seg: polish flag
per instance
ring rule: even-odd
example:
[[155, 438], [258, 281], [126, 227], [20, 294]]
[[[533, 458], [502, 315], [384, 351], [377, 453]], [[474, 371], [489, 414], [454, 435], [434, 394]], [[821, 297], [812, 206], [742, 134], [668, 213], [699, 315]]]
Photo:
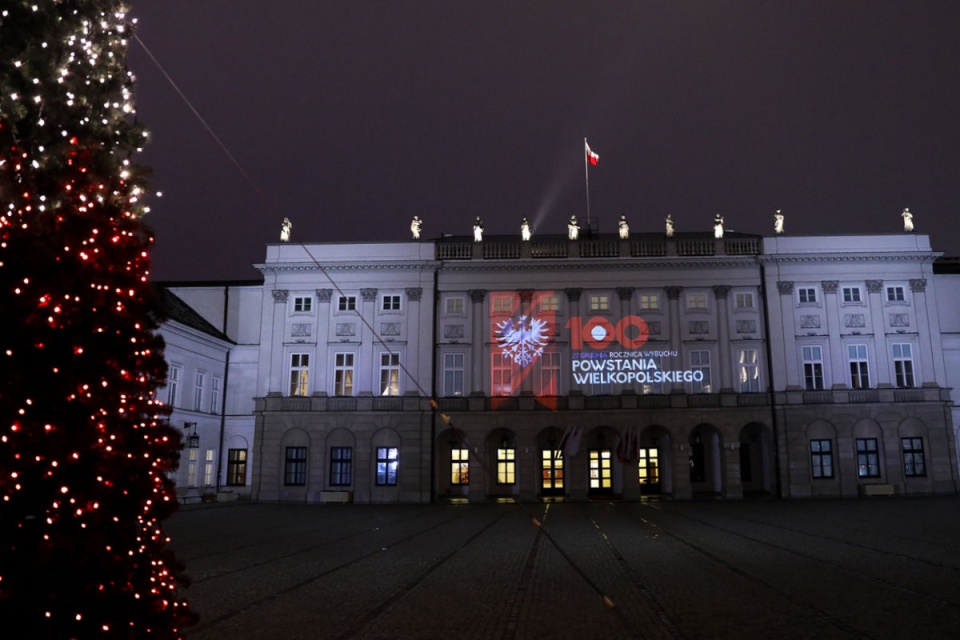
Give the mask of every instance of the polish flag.
[[595, 166], [599, 163], [599, 155], [593, 151], [592, 151], [585, 139], [585, 151], [586, 157], [590, 164], [590, 165]]
[[582, 439], [583, 429], [579, 426], [568, 427], [561, 438], [558, 448], [564, 458], [568, 458], [572, 457], [578, 453]]

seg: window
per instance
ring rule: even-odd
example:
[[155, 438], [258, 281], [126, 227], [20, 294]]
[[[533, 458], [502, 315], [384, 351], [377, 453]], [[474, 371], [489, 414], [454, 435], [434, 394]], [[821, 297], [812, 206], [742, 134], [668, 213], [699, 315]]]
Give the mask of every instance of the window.
[[866, 389], [870, 387], [866, 345], [848, 345], [848, 357], [850, 369], [850, 381], [852, 389]]
[[398, 448], [394, 447], [378, 447], [376, 451], [376, 486], [397, 486], [398, 457]]
[[453, 448], [451, 451], [451, 485], [469, 485], [469, 449], [463, 448]]
[[750, 309], [754, 308], [754, 297], [753, 293], [742, 292], [744, 293], [735, 293], [735, 307], [739, 309]]
[[204, 476], [204, 487], [210, 487], [214, 485], [214, 470], [215, 450], [211, 449], [207, 449], [205, 453]]
[[893, 344], [892, 346], [896, 386], [902, 388], [910, 388], [915, 386], [911, 344]]
[[823, 372], [822, 351], [821, 346], [815, 346], [802, 346], [802, 352], [805, 388], [807, 390], [822, 390], [824, 387]]
[[710, 364], [710, 352], [704, 350], [690, 351], [690, 358], [691, 368], [694, 373], [699, 372], [703, 375], [702, 380], [694, 380], [692, 383], [692, 393], [711, 393], [712, 390]]
[[175, 407], [178, 400], [178, 391], [182, 368], [179, 366], [170, 366], [168, 371], [167, 390], [167, 404], [171, 407]]
[[687, 297], [687, 309], [706, 309], [707, 307], [706, 293], [690, 293]]
[[[646, 382], [642, 384], [641, 390], [644, 395], [653, 394], [659, 394], [663, 393], [663, 383], [659, 381], [655, 382]], [[662, 357], [658, 356], [651, 359], [653, 361], [656, 368], [650, 370], [662, 370]]]
[[188, 467], [187, 478], [189, 487], [196, 487], [198, 483], [197, 472], [197, 463], [198, 457], [197, 455], [198, 449], [190, 447], [188, 455]]
[[308, 395], [309, 354], [301, 353], [291, 354], [290, 378], [290, 396], [304, 396]]
[[227, 482], [227, 486], [245, 486], [246, 477], [247, 449], [228, 449]]
[[917, 477], [926, 476], [923, 443], [922, 438], [918, 437], [909, 437], [907, 438], [902, 438], [902, 443], [904, 466], [904, 473], [906, 477]]
[[512, 298], [508, 296], [498, 296], [493, 298], [493, 312], [512, 313]]
[[382, 353], [380, 367], [380, 396], [395, 396], [399, 395], [400, 355], [395, 353]]
[[559, 307], [558, 296], [544, 296], [540, 301], [540, 311], [557, 311]]
[[889, 302], [905, 302], [904, 288], [901, 286], [889, 286], [886, 288], [887, 300]]
[[817, 302], [816, 295], [816, 288], [798, 288], [799, 302], [802, 304], [813, 304]]
[[221, 389], [222, 379], [218, 376], [213, 376], [211, 382], [210, 407], [210, 413], [219, 413], [221, 408]]
[[759, 377], [759, 370], [758, 349], [744, 349], [738, 351], [738, 364], [739, 390], [741, 393], [750, 392], [760, 392]]
[[352, 484], [352, 447], [331, 447], [330, 452], [330, 486], [348, 486]]
[[501, 353], [491, 355], [491, 394], [494, 396], [508, 396], [512, 394], [512, 368], [509, 360]]
[[842, 289], [843, 303], [861, 303], [861, 292], [859, 287], [845, 287]]
[[659, 310], [659, 296], [656, 294], [640, 294], [640, 310]]
[[354, 354], [350, 353], [336, 353], [335, 358], [334, 381], [334, 396], [352, 396], [353, 392]]
[[540, 387], [537, 391], [538, 395], [547, 396], [559, 396], [560, 364], [561, 354], [558, 352], [545, 352], [541, 354], [540, 363]]
[[813, 478], [833, 478], [832, 444], [832, 441], [828, 439], [815, 439], [810, 441], [810, 448], [812, 471]]
[[307, 447], [285, 447], [284, 486], [306, 486], [306, 471]]
[[294, 297], [294, 312], [301, 313], [306, 313], [311, 312], [312, 308], [312, 297]]
[[460, 297], [453, 298], [446, 298], [445, 308], [446, 314], [460, 314], [464, 313], [464, 299]]
[[195, 386], [194, 407], [194, 411], [202, 411], [203, 407], [203, 399], [206, 374], [202, 372], [197, 372], [195, 380], [196, 382]]
[[382, 301], [382, 311], [400, 311], [401, 295], [384, 295]]
[[443, 357], [443, 395], [447, 397], [460, 396], [464, 395], [464, 354], [460, 353], [446, 353]]
[[511, 485], [516, 483], [516, 475], [515, 449], [507, 447], [505, 443], [501, 448], [497, 449], [497, 485]]
[[356, 296], [340, 296], [338, 300], [338, 311], [356, 311]]
[[878, 443], [876, 438], [858, 438], [856, 442], [858, 466], [858, 476], [861, 478], [880, 478], [878, 450]]
[[609, 309], [609, 299], [607, 295], [590, 295], [590, 311], [605, 311]]

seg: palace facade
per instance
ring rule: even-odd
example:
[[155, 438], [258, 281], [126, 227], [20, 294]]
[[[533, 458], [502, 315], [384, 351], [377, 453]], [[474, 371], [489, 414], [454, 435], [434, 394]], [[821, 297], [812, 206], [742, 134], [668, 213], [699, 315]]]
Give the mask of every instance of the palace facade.
[[793, 498], [874, 494], [928, 495], [958, 491], [957, 417], [952, 395], [960, 380], [960, 278], [956, 264], [932, 250], [927, 235], [909, 234], [807, 237], [692, 234], [533, 238], [444, 238], [432, 242], [269, 245], [260, 282], [165, 284], [179, 311], [162, 327], [172, 376], [164, 394], [188, 443], [177, 479], [181, 499], [248, 499], [269, 501], [358, 503], [616, 498], [781, 496]]

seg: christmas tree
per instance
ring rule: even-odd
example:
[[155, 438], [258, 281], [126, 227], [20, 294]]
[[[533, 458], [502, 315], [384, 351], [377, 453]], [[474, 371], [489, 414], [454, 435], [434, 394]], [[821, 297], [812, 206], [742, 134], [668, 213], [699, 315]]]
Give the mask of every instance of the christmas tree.
[[0, 7], [0, 305], [4, 328], [0, 335], [0, 615], [5, 632], [18, 629], [29, 638], [176, 638], [191, 616], [178, 594], [178, 570], [161, 523], [177, 508], [173, 487], [166, 474], [175, 466], [180, 442], [154, 392], [166, 375], [161, 339], [155, 334], [159, 309], [148, 282], [151, 235], [143, 223], [146, 171], [131, 161], [147, 138], [134, 116], [131, 76], [124, 63], [133, 23], [117, 0], [5, 0]]

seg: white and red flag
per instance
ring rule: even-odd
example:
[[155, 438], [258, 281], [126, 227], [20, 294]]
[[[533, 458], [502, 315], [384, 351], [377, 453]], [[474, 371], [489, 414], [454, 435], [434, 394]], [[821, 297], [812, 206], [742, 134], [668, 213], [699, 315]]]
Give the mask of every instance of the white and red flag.
[[590, 165], [595, 166], [599, 163], [599, 155], [592, 150], [585, 139], [585, 150], [586, 158]]

